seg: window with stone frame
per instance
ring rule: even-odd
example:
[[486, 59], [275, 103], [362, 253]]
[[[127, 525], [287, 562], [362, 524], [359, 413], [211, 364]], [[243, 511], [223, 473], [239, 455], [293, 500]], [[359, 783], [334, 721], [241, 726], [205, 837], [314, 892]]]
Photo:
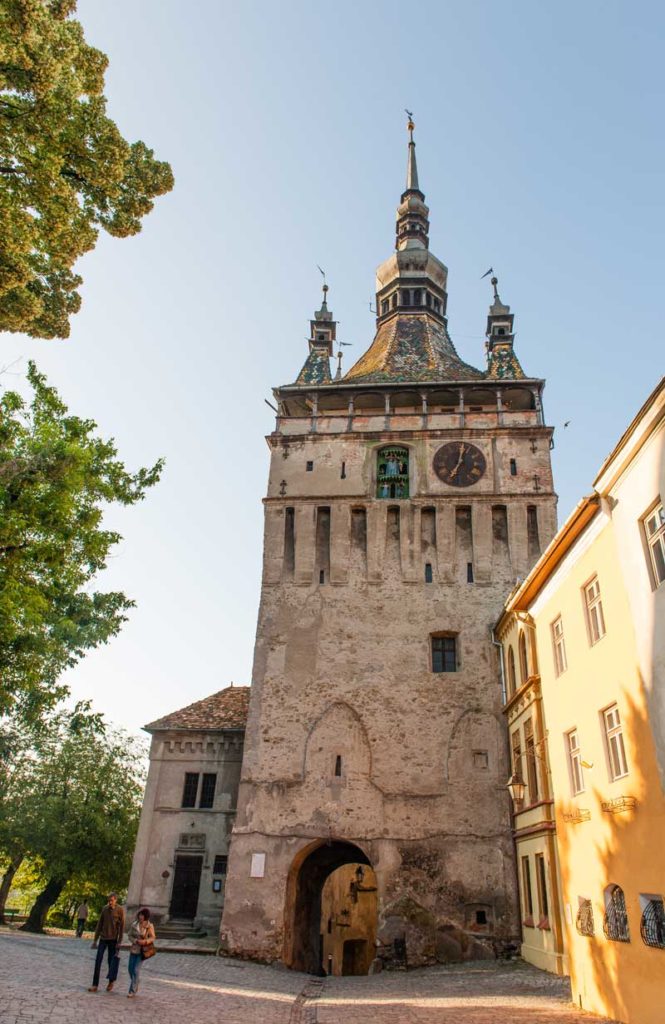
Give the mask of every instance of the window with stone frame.
[[521, 736], [519, 726], [511, 734], [512, 769], [514, 774], [521, 778], [522, 777], [521, 758], [522, 754], [521, 745]]
[[217, 777], [216, 773], [204, 773], [202, 777], [201, 791], [199, 801], [199, 808], [204, 809], [212, 809], [214, 805], [214, 798], [215, 794]]
[[530, 864], [529, 856], [521, 856], [522, 878], [523, 912], [524, 913], [523, 924], [528, 927], [533, 927], [534, 923], [533, 916], [533, 899]]
[[518, 647], [519, 651], [520, 669], [521, 681], [522, 685], [526, 682], [529, 677], [529, 670], [526, 637], [524, 631], [521, 631], [519, 635]]
[[183, 808], [192, 808], [196, 806], [196, 799], [198, 790], [199, 778], [199, 773], [186, 772], [185, 775], [181, 806]]
[[509, 697], [514, 695], [517, 687], [516, 682], [516, 672], [514, 651], [512, 645], [509, 645], [508, 650], [507, 664], [508, 680], [508, 693]]
[[584, 792], [585, 787], [581, 753], [577, 729], [572, 729], [566, 735], [566, 749], [568, 761], [571, 786], [571, 791], [574, 796]]
[[560, 615], [551, 625], [551, 632], [554, 658], [555, 672], [557, 677], [561, 675], [567, 668], [567, 662], [562, 618]]
[[591, 645], [596, 644], [605, 634], [606, 630], [598, 577], [594, 576], [585, 586], [583, 590], [589, 641]]
[[524, 723], [524, 736], [528, 794], [528, 800], [529, 804], [533, 804], [537, 802], [539, 798], [539, 786], [533, 722], [532, 718], [527, 718]]
[[623, 735], [623, 729], [618, 706], [613, 704], [603, 712], [603, 718], [610, 779], [611, 782], [624, 777], [628, 774], [628, 768]]
[[457, 639], [455, 635], [431, 636], [431, 668], [433, 673], [457, 672]]
[[547, 890], [547, 879], [545, 857], [543, 853], [536, 853], [535, 857], [536, 865], [536, 876], [540, 917], [539, 924], [539, 928], [549, 928], [549, 904]]
[[658, 587], [665, 583], [665, 507], [660, 501], [645, 518], [643, 523], [646, 541], [648, 548], [653, 579], [655, 586]]

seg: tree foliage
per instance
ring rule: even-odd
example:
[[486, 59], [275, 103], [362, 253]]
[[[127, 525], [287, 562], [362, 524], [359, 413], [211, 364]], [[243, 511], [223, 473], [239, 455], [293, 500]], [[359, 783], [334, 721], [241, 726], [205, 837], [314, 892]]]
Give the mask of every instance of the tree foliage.
[[29, 405], [18, 393], [8, 391], [0, 399], [0, 715], [12, 710], [34, 719], [68, 692], [58, 680], [63, 670], [74, 665], [86, 652], [117, 634], [133, 602], [121, 592], [102, 592], [91, 589], [96, 575], [105, 568], [109, 551], [120, 541], [119, 533], [103, 529], [103, 509], [111, 503], [136, 504], [159, 479], [163, 461], [130, 474], [118, 458], [114, 442], [97, 437], [95, 422], [70, 415], [57, 393], [30, 362], [27, 376], [33, 392]]
[[121, 733], [113, 735], [100, 716], [92, 712], [88, 703], [81, 703], [72, 711], [50, 716], [38, 730], [27, 731], [20, 721], [13, 730], [14, 736], [31, 736], [31, 743], [19, 739], [20, 755], [9, 763], [0, 782], [0, 847], [8, 860], [19, 852], [30, 859], [43, 884], [27, 923], [28, 930], [42, 930], [47, 912], [68, 883], [108, 889], [127, 885], [139, 817], [143, 779], [143, 755], [138, 746]]
[[78, 311], [81, 301], [77, 289], [83, 280], [72, 269], [77, 258], [94, 247], [100, 227], [118, 238], [134, 234], [141, 230], [141, 218], [153, 208], [153, 199], [174, 187], [169, 163], [159, 161], [143, 142], [128, 143], [107, 114], [103, 89], [108, 57], [85, 42], [82, 25], [69, 16], [76, 10], [76, 0], [2, 0], [0, 7], [0, 224], [0, 329], [25, 332], [38, 338], [68, 337], [70, 316]]

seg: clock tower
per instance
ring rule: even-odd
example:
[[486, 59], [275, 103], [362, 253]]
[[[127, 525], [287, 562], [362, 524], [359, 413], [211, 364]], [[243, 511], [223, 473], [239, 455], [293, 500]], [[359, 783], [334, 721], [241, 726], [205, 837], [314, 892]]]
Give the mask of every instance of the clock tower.
[[[271, 460], [265, 510], [263, 578], [238, 812], [232, 836], [221, 940], [228, 951], [306, 970], [362, 973], [375, 957], [414, 964], [482, 955], [519, 935], [509, 796], [506, 787], [510, 769], [502, 717], [502, 671], [491, 631], [507, 594], [556, 532], [556, 503], [550, 465], [551, 428], [545, 426], [541, 401], [544, 381], [525, 375], [514, 349], [513, 315], [499, 297], [497, 278], [487, 321], [486, 366], [481, 370], [460, 359], [447, 328], [448, 270], [429, 248], [429, 213], [417, 174], [413, 122], [409, 120], [406, 186], [397, 211], [395, 252], [376, 270], [376, 334], [370, 347], [344, 376], [330, 374], [336, 326], [325, 286], [321, 308], [313, 315], [307, 358], [295, 382], [274, 389], [279, 414], [268, 440]], [[350, 909], [333, 906], [344, 890]]]

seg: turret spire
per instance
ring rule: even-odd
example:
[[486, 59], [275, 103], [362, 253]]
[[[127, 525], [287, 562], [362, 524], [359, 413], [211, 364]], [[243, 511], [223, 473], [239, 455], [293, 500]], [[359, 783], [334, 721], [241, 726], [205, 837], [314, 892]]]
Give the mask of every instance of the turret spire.
[[491, 283], [493, 290], [493, 302], [489, 309], [486, 333], [487, 340], [486, 344], [488, 359], [487, 377], [497, 379], [519, 379], [525, 376], [514, 350], [514, 334], [513, 330], [514, 316], [510, 311], [510, 307], [502, 302], [498, 292], [498, 280], [497, 276], [492, 276]]
[[329, 360], [333, 353], [333, 343], [336, 338], [336, 321], [334, 321], [332, 312], [328, 310], [327, 301], [327, 294], [329, 289], [324, 271], [318, 266], [323, 278], [321, 308], [314, 313], [314, 318], [310, 322], [309, 353], [297, 379], [296, 384], [324, 384], [332, 382]]
[[409, 118], [407, 126], [409, 134], [406, 185], [406, 192], [411, 192], [413, 191], [420, 192], [418, 178], [415, 148], [415, 142], [413, 137], [413, 133], [415, 126], [412, 113], [407, 110], [407, 114]]

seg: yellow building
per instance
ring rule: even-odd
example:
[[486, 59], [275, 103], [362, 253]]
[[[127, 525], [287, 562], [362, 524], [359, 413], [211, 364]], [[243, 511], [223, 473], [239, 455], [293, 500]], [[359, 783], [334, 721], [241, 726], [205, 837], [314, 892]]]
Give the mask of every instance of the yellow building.
[[662, 1024], [665, 1016], [665, 562], [665, 377], [658, 385], [601, 468], [592, 494], [582, 500], [521, 585], [510, 596], [495, 632], [502, 645], [506, 686], [505, 710], [512, 753], [515, 834], [523, 927], [523, 957], [557, 973], [570, 968], [574, 1000], [582, 1007], [631, 1024]]

